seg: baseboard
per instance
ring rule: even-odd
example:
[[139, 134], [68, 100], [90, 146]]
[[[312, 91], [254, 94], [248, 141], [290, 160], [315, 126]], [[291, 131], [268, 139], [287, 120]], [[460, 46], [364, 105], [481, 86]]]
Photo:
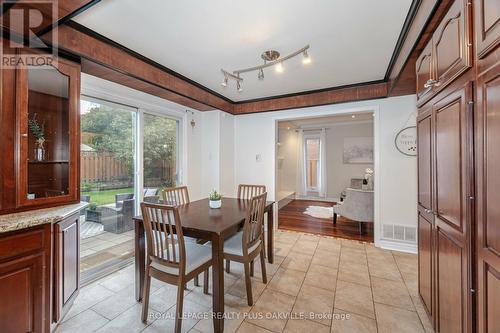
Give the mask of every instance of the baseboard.
[[379, 246], [384, 249], [389, 250], [397, 251], [401, 252], [417, 254], [418, 253], [418, 249], [416, 244], [406, 243], [382, 239], [382, 240], [379, 241]]

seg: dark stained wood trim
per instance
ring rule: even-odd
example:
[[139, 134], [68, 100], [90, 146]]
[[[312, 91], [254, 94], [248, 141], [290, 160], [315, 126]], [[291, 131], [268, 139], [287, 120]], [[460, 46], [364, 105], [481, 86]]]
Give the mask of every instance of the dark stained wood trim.
[[[63, 50], [88, 60], [122, 73], [128, 76], [136, 78], [170, 91], [176, 94], [195, 101], [209, 106], [213, 108], [232, 113], [232, 103], [226, 101], [196, 86], [160, 69], [133, 56], [124, 51], [86, 34], [71, 27], [66, 24], [58, 27], [58, 47]], [[43, 42], [51, 43], [53, 41], [47, 40]]]
[[381, 98], [387, 97], [387, 84], [383, 82], [369, 85], [360, 85], [346, 88], [334, 89], [317, 93], [312, 93], [304, 95], [298, 95], [289, 97], [279, 98], [247, 103], [235, 104], [233, 110], [235, 115], [261, 112], [282, 110], [307, 107], [358, 101]]
[[95, 31], [84, 26], [72, 20], [68, 20], [66, 24], [76, 30], [86, 34], [93, 37], [98, 40], [117, 48], [125, 52], [130, 55], [135, 57], [161, 70], [198, 87], [228, 102], [232, 103], [232, 100], [204, 86], [199, 83], [188, 78], [179, 73], [176, 72], [171, 69], [166, 67], [151, 59], [111, 39], [100, 34]]
[[114, 82], [161, 98], [174, 102], [199, 111], [210, 111], [216, 109], [192, 99], [175, 93], [159, 85], [147, 81], [137, 77], [128, 75], [124, 73], [86, 59], [82, 59], [82, 72]]
[[[41, 36], [45, 34], [54, 29], [60, 25], [65, 23], [72, 19], [74, 17], [85, 11], [101, 1], [102, 0], [90, 0], [92, 1], [87, 1], [87, 3], [75, 9], [64, 17], [60, 18], [56, 21], [37, 32], [37, 36]], [[68, 1], [66, 2], [70, 3], [74, 2]]]
[[413, 0], [406, 18], [402, 29], [397, 41], [396, 46], [393, 53], [388, 66], [386, 73], [384, 77], [384, 81], [388, 81], [393, 68], [396, 61], [400, 53], [402, 47], [405, 41], [411, 26], [420, 6], [422, 0]]
[[[398, 86], [400, 81], [407, 82], [415, 81], [416, 80], [414, 68], [416, 59], [432, 36], [433, 32], [437, 27], [451, 5], [453, 4], [454, 0], [443, 0], [436, 3], [422, 30], [417, 38], [415, 43], [412, 48], [409, 56], [403, 64], [402, 69], [394, 79], [389, 83], [388, 96], [394, 96], [398, 94], [393, 95], [393, 90], [395, 89], [401, 93], [399, 94], [406, 94], [407, 90], [410, 89], [407, 85], [404, 87]], [[414, 88], [412, 92], [408, 91], [408, 94], [412, 94], [416, 93]]]

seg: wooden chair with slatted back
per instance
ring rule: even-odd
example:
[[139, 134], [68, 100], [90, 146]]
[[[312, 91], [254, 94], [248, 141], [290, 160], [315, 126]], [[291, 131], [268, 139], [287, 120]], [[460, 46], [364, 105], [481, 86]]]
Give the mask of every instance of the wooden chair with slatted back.
[[[176, 205], [174, 206], [182, 205], [190, 203], [189, 194], [187, 186], [178, 186], [180, 187], [167, 188], [163, 190], [163, 203], [169, 205]], [[204, 240], [198, 240], [194, 238], [186, 237], [185, 236], [185, 240], [189, 242], [196, 242], [199, 244], [203, 244], [207, 242]], [[199, 287], [199, 280], [197, 275], [194, 280], [194, 285]], [[205, 281], [206, 286], [209, 281]]]
[[163, 192], [163, 199], [165, 204], [172, 205], [181, 205], [186, 204], [190, 202], [188, 190], [187, 186], [179, 186], [181, 187], [168, 188], [164, 189]]
[[262, 278], [263, 284], [267, 283], [266, 268], [264, 253], [264, 241], [263, 226], [264, 214], [267, 194], [265, 191], [263, 194], [252, 197], [248, 205], [246, 217], [244, 223], [243, 230], [228, 239], [224, 243], [224, 259], [239, 262], [244, 265], [246, 289], [247, 293], [247, 302], [249, 306], [253, 306], [253, 300], [251, 282], [250, 275], [251, 277], [250, 269], [251, 265], [256, 257], [260, 255]]
[[242, 199], [250, 199], [255, 196], [260, 195], [265, 192], [266, 192], [266, 186], [264, 185], [238, 184], [238, 194], [237, 198]]
[[[147, 248], [145, 278], [143, 293], [142, 322], [147, 323], [151, 281], [152, 277], [170, 284], [178, 285], [176, 311], [175, 332], [181, 332], [184, 290], [187, 283], [202, 272], [206, 274], [204, 281], [208, 281], [208, 269], [213, 264], [211, 246], [198, 244], [190, 242], [184, 242], [184, 238], [180, 219], [177, 207], [143, 202], [141, 206], [147, 243]], [[209, 291], [205, 289], [206, 294]]]
[[[266, 186], [264, 185], [242, 184], [238, 184], [238, 191], [237, 198], [240, 199], [250, 199], [255, 196], [260, 195], [266, 192]], [[226, 272], [230, 274], [230, 260], [226, 260]], [[252, 261], [251, 266], [251, 276], [255, 275], [254, 274], [254, 265]], [[264, 253], [265, 255], [265, 251], [264, 249]], [[264, 247], [265, 249], [265, 244]]]

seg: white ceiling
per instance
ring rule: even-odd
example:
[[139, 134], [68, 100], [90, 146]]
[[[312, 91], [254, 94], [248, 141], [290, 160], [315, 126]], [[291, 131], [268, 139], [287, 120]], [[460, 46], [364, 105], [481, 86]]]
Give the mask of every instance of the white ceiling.
[[[279, 0], [271, 1], [261, 0], [247, 1], [221, 0], [202, 1], [190, 0], [176, 1], [154, 0], [143, 1], [131, 0], [108, 0], [100, 2], [76, 17], [75, 21], [235, 101], [259, 98], [383, 79], [412, 0]], [[286, 61], [284, 73], [278, 74], [271, 67], [265, 71], [265, 81], [257, 80], [257, 72], [244, 74], [243, 92], [237, 93], [233, 82], [224, 89], [220, 84], [223, 78], [220, 68], [230, 71], [261, 64], [260, 54], [266, 49], [274, 49], [285, 55], [310, 44], [311, 65], [303, 66], [300, 57]]]

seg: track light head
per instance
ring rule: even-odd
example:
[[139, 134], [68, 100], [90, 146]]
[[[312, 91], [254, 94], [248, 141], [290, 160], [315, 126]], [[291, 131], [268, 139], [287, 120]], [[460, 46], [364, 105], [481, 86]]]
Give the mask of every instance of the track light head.
[[281, 73], [284, 71], [284, 70], [282, 62], [279, 62], [275, 67], [276, 72]]
[[228, 76], [226, 75], [225, 74], [223, 82], [221, 84], [222, 87], [227, 87], [228, 80]]
[[236, 83], [237, 90], [238, 92], [242, 92], [243, 90], [243, 89], [241, 85], [240, 80], [237, 80]]
[[262, 67], [259, 71], [258, 75], [258, 79], [261, 80], [265, 79], [264, 78], [264, 73]]
[[306, 65], [311, 63], [311, 59], [309, 55], [308, 54], [307, 50], [304, 50], [303, 55], [303, 59], [302, 63]]

